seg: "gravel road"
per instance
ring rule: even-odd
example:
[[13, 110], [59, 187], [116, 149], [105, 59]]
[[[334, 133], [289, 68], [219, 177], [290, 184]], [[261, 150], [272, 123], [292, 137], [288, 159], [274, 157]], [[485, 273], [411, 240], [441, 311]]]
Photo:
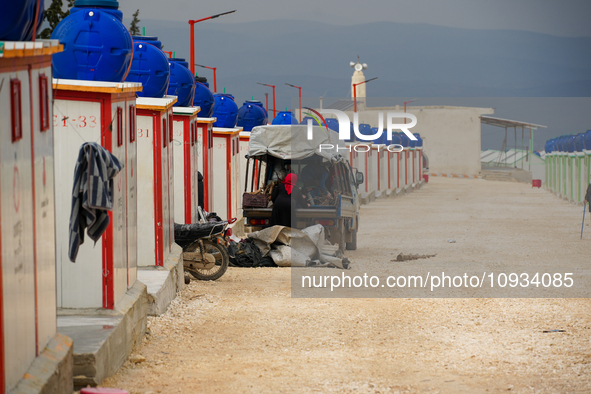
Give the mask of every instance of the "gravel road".
[[[257, 393], [390, 393], [569, 392], [591, 392], [591, 304], [588, 299], [434, 298], [315, 299], [291, 298], [290, 268], [231, 269], [217, 282], [192, 282], [175, 300], [165, 315], [149, 319], [149, 333], [134, 353], [146, 359], [139, 363], [128, 361], [118, 373], [104, 382], [103, 387], [117, 387], [136, 393], [220, 392]], [[402, 197], [378, 200], [362, 208], [358, 250], [346, 254], [353, 263], [351, 273], [367, 272], [374, 265], [392, 261], [399, 253], [433, 255], [438, 262], [489, 262], [498, 269], [510, 268], [513, 262], [558, 267], [565, 261], [585, 266], [591, 263], [591, 227], [586, 226], [586, 238], [579, 241], [582, 208], [563, 201], [545, 191], [524, 184], [478, 180], [433, 178], [425, 187]], [[425, 264], [426, 259], [389, 264]], [[561, 329], [566, 332], [542, 332]]]

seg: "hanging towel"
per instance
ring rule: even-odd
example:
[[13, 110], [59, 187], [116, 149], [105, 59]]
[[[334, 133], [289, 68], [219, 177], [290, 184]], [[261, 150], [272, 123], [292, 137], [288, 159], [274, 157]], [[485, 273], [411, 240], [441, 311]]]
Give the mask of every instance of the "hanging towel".
[[123, 169], [123, 164], [113, 155], [99, 144], [89, 141], [81, 146], [74, 173], [74, 184], [72, 194], [72, 206], [69, 227], [69, 257], [71, 261], [75, 262], [79, 247], [84, 241], [84, 231], [88, 226], [87, 235], [96, 242], [107, 228], [110, 221], [107, 211], [113, 209], [113, 178]]

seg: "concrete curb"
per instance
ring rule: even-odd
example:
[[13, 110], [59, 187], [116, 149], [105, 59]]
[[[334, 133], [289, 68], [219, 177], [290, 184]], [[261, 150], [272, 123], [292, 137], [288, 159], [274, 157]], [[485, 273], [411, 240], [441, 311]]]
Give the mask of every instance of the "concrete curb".
[[172, 250], [163, 266], [146, 266], [138, 267], [137, 274], [137, 279], [147, 286], [147, 291], [148, 315], [153, 316], [158, 316], [164, 314], [171, 302], [184, 287], [184, 269], [182, 257], [182, 248], [178, 245], [174, 243]]
[[106, 378], [115, 374], [128, 358], [134, 347], [140, 343], [145, 333], [147, 325], [148, 298], [146, 285], [137, 280], [135, 283], [117, 303], [115, 310], [95, 309], [88, 309], [58, 310], [58, 333], [71, 337], [74, 342], [73, 378], [75, 390], [88, 386], [94, 387], [98, 385]]
[[14, 389], [9, 392], [12, 394], [52, 394], [73, 393], [73, 341], [68, 337], [57, 333], [49, 342], [45, 348], [41, 353], [33, 362], [24, 376]]

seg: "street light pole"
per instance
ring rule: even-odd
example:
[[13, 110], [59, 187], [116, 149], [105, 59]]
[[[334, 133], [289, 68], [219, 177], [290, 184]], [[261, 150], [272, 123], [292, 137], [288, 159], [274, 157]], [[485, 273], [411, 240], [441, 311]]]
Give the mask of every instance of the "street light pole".
[[195, 24], [206, 20], [218, 18], [218, 17], [236, 12], [236, 10], [218, 14], [204, 18], [196, 20], [189, 20], [188, 22], [190, 25], [190, 46], [191, 44], [190, 53], [190, 65], [192, 74], [195, 75], [194, 62], [195, 64], [194, 41], [194, 26]]
[[[216, 76], [217, 67], [212, 67], [196, 64], [193, 65], [196, 66], [208, 69], [213, 70], [214, 88], [214, 93], [217, 93], [217, 74]], [[194, 71], [193, 72], [194, 74]]]
[[353, 83], [354, 101], [354, 111], [356, 114], [357, 110], [357, 104], [356, 87], [359, 85], [364, 84], [371, 81], [375, 80], [379, 77], [374, 77], [374, 78], [367, 80], [354, 84]]
[[301, 122], [302, 114], [301, 94], [301, 90], [302, 88], [298, 86], [286, 83], [287, 86], [293, 87], [298, 89], [299, 93], [299, 107], [300, 119], [297, 121], [300, 122]]
[[[257, 84], [265, 86], [270, 87], [272, 88], [273, 104], [273, 116], [275, 119], [276, 115], [276, 110], [275, 91], [275, 85], [266, 84], [258, 82], [257, 83]], [[267, 107], [267, 111], [268, 113], [268, 109]]]
[[[415, 99], [408, 101], [404, 102], [404, 113], [406, 113], [406, 105], [409, 103], [417, 101], [419, 99]], [[404, 119], [404, 124], [406, 124], [406, 116]]]

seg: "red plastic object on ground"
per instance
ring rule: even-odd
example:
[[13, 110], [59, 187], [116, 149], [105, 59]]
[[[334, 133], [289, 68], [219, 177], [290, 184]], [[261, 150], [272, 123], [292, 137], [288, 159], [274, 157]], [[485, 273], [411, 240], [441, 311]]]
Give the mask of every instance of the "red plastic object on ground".
[[532, 179], [532, 188], [535, 187], [536, 187], [540, 188], [542, 183], [542, 181], [538, 179], [534, 179], [533, 181]]
[[85, 388], [81, 389], [80, 394], [129, 394], [128, 392], [123, 390], [110, 388]]
[[423, 174], [423, 178], [426, 184], [427, 182], [428, 184], [429, 179], [429, 175], [427, 174]]

